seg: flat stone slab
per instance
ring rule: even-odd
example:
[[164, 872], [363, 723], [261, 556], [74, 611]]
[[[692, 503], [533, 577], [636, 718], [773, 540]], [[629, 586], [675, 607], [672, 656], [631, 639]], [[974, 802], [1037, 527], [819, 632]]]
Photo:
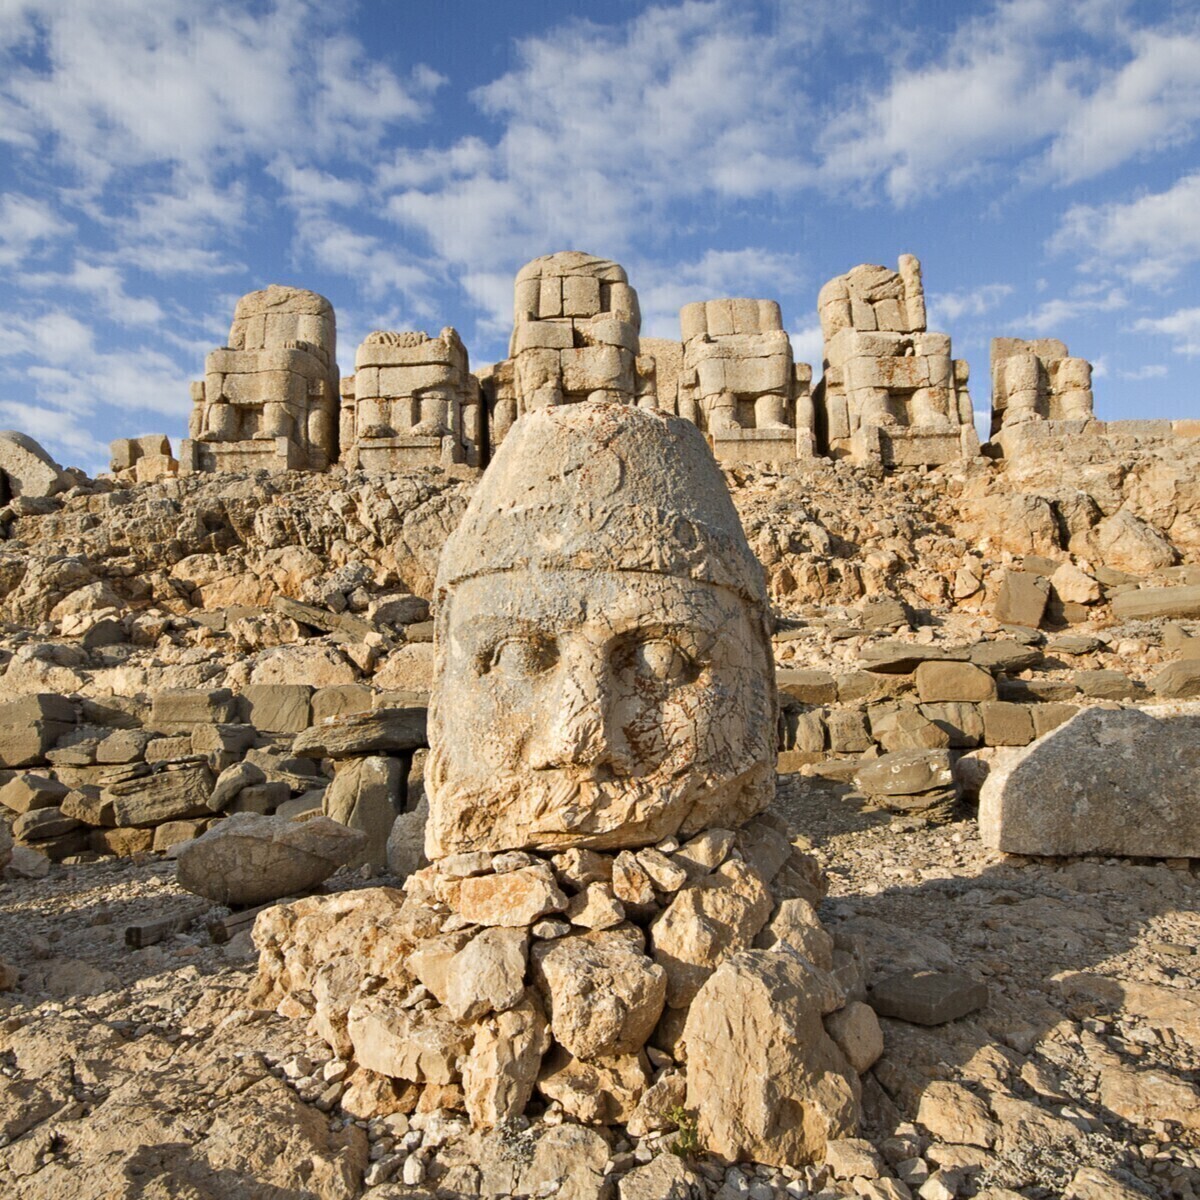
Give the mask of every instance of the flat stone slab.
[[1200, 702], [1190, 702], [1140, 708], [1087, 708], [994, 768], [981, 789], [979, 819], [983, 844], [1008, 853], [1049, 856], [1101, 854], [1153, 857], [1200, 857]]
[[957, 973], [928, 970], [901, 971], [883, 979], [872, 988], [867, 997], [868, 1002], [878, 1015], [927, 1026], [935, 1026], [960, 1018], [985, 1006], [988, 1000], [987, 984]]
[[882, 641], [864, 646], [860, 655], [860, 661], [866, 670], [877, 673], [906, 674], [913, 672], [921, 663], [929, 661], [967, 661], [970, 653], [969, 648], [937, 646], [895, 641]]
[[300, 733], [293, 743], [292, 752], [298, 756], [317, 759], [328, 758], [336, 759], [361, 755], [405, 752], [427, 745], [427, 709], [423, 707], [395, 707], [329, 719]]

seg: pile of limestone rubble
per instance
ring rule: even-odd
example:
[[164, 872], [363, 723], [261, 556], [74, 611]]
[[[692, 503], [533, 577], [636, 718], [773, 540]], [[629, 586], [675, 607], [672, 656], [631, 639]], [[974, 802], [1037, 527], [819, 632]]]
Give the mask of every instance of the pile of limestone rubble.
[[[27, 1195], [234, 1197], [250, 1178], [270, 1197], [482, 1195], [800, 1197], [1194, 1196], [1200, 1161], [1200, 1063], [1194, 1058], [1196, 905], [1189, 844], [1129, 851], [1172, 861], [1151, 867], [1094, 858], [1066, 866], [1010, 859], [980, 845], [970, 810], [990, 770], [1079, 713], [1200, 697], [1200, 502], [1193, 452], [1183, 442], [1064, 464], [971, 462], [895, 475], [820, 461], [725, 472], [774, 606], [781, 792], [769, 813], [640, 849], [470, 852], [424, 859], [433, 587], [439, 556], [476, 488], [469, 472], [431, 468], [388, 479], [363, 475], [194, 476], [129, 486], [102, 479], [0, 510], [0, 860], [12, 860], [0, 894], [0, 1185]], [[772, 1124], [788, 1097], [752, 1085], [784, 1063], [822, 1097], [783, 1149]], [[334, 891], [266, 909], [256, 925], [257, 977], [246, 931], [220, 950], [203, 925], [235, 908], [304, 893]], [[1111, 947], [1095, 904], [1135, 910], [1141, 888], [1158, 893], [1137, 935]], [[162, 944], [126, 953], [108, 937], [130, 921], [178, 913]], [[1015, 965], [1014, 928], [1029, 918], [1036, 956]], [[722, 1014], [750, 1013], [757, 1040], [739, 1044]], [[271, 1126], [259, 1147], [238, 1126]]]

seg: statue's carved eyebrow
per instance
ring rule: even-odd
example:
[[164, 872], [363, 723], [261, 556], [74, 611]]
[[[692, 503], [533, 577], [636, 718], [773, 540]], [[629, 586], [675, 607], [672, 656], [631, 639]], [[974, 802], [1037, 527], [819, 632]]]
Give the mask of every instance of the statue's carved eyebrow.
[[545, 636], [546, 630], [543, 622], [517, 616], [481, 614], [454, 631], [456, 639], [474, 648], [499, 640], [507, 636]]

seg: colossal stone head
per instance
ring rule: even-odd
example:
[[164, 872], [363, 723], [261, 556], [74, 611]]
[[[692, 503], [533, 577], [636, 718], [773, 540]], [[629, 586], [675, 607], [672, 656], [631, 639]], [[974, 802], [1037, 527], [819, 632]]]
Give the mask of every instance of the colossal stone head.
[[774, 787], [776, 699], [768, 609], [761, 567], [750, 550], [719, 470], [697, 428], [685, 420], [612, 402], [541, 409], [517, 421], [490, 466], [442, 557], [438, 574], [435, 679], [430, 716], [428, 857], [478, 850], [638, 847], [712, 826], [734, 827], [767, 805]]

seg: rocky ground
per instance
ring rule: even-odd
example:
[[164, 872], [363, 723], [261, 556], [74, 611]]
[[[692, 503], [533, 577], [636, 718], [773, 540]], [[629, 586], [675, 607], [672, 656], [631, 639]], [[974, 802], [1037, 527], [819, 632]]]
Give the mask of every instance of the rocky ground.
[[[968, 1017], [930, 1028], [884, 1018], [885, 1054], [864, 1079], [864, 1136], [831, 1145], [828, 1164], [792, 1169], [716, 1165], [688, 1129], [634, 1140], [565, 1122], [552, 1105], [527, 1127], [474, 1136], [442, 1112], [359, 1121], [344, 1107], [347, 1067], [297, 1021], [247, 1007], [256, 958], [246, 930], [216, 945], [206, 925], [227, 913], [179, 889], [168, 844], [203, 830], [219, 814], [124, 830], [86, 806], [120, 773], [126, 784], [231, 771], [254, 755], [264, 779], [243, 780], [262, 813], [279, 801], [312, 808], [337, 781], [295, 746], [323, 716], [422, 703], [431, 664], [427, 598], [438, 556], [470, 493], [471, 481], [431, 469], [395, 479], [343, 474], [171, 480], [128, 488], [96, 480], [48, 501], [16, 500], [0, 511], [0, 702], [46, 695], [71, 707], [27, 768], [58, 789], [3, 815], [26, 840], [0, 881], [0, 1196], [208, 1200], [479, 1195], [669, 1197], [1054, 1198], [1192, 1197], [1200, 1193], [1200, 938], [1197, 879], [1188, 860], [1018, 860], [983, 848], [972, 813], [931, 775], [924, 815], [876, 809], [855, 765], [862, 756], [914, 752], [955, 764], [957, 787], [971, 797], [988, 756], [1028, 742], [1084, 705], [1186, 697], [1200, 693], [1200, 497], [1197, 450], [1184, 444], [1073, 449], [1071, 462], [976, 463], [894, 475], [826, 463], [727, 472], [783, 621], [775, 644], [792, 774], [782, 775], [775, 809], [822, 860], [832, 885], [821, 915], [841, 946], [858, 952], [873, 983], [905, 968], [952, 968], [988, 985], [988, 1004]], [[177, 915], [181, 929], [142, 949], [125, 946], [125, 927]], [[169, 689], [192, 689], [187, 703], [220, 707], [177, 728], [160, 697]], [[420, 741], [389, 749], [414, 799]], [[67, 834], [23, 829], [66, 809], [64, 791], [79, 792]], [[1158, 596], [1174, 589], [1157, 614], [1122, 616], [1121, 603]], [[398, 881], [342, 870], [328, 886], [341, 889]], [[57, 836], [62, 864], [41, 856]]]
[[[989, 1003], [973, 1016], [932, 1028], [884, 1019], [886, 1053], [865, 1079], [865, 1137], [832, 1145], [827, 1166], [782, 1171], [745, 1164], [726, 1169], [706, 1159], [701, 1146], [685, 1159], [668, 1151], [684, 1135], [606, 1142], [597, 1132], [555, 1122], [556, 1113], [482, 1145], [440, 1114], [357, 1122], [338, 1108], [345, 1066], [296, 1022], [245, 1007], [256, 960], [247, 933], [215, 946], [204, 923], [224, 914], [180, 890], [169, 859], [46, 865], [41, 879], [10, 875], [0, 887], [0, 942], [21, 976], [16, 989], [0, 996], [0, 1194], [26, 1197], [393, 1197], [485, 1191], [500, 1175], [493, 1160], [520, 1164], [519, 1194], [642, 1197], [675, 1195], [924, 1197], [1191, 1197], [1200, 1192], [1200, 991], [1200, 885], [1186, 862], [1040, 861], [1007, 858], [982, 848], [969, 815], [943, 826], [869, 810], [843, 786], [784, 776], [775, 808], [821, 857], [832, 883], [821, 913], [836, 936], [860, 948], [875, 978], [909, 967], [953, 968], [988, 982]], [[126, 949], [123, 930], [131, 923], [189, 912], [197, 916], [184, 930], [144, 950]], [[333, 887], [365, 886], [362, 871], [337, 876]]]

